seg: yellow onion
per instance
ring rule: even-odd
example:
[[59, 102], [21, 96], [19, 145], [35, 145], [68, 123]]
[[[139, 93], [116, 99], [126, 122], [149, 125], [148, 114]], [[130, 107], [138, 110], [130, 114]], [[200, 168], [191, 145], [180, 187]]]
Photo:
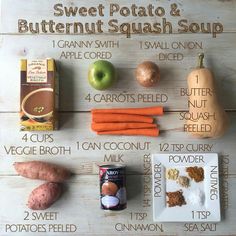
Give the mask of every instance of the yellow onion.
[[153, 62], [149, 61], [145, 61], [138, 65], [135, 71], [135, 74], [136, 78], [140, 85], [144, 86], [145, 87], [151, 87], [155, 86], [160, 79], [160, 72], [159, 67]]

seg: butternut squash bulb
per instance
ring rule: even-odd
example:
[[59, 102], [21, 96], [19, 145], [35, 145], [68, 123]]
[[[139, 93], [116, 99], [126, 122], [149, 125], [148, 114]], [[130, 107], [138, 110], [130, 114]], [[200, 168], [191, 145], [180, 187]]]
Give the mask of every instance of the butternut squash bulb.
[[204, 68], [203, 64], [204, 54], [199, 54], [199, 60], [198, 67], [191, 72], [188, 76], [187, 80], [188, 86], [188, 95], [189, 99], [188, 102], [189, 112], [188, 117], [184, 126], [184, 130], [189, 133], [198, 138], [217, 138], [222, 136], [226, 132], [229, 123], [227, 114], [219, 102], [217, 95], [215, 81], [213, 74], [210, 69]]

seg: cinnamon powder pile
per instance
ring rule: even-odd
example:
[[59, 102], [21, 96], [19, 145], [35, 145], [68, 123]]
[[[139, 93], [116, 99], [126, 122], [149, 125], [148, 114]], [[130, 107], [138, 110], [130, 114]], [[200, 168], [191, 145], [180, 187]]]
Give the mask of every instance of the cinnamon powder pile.
[[168, 207], [172, 207], [186, 205], [186, 202], [184, 197], [183, 194], [182, 190], [178, 190], [180, 191], [170, 192], [166, 192], [167, 197], [169, 198], [167, 202], [168, 203]]

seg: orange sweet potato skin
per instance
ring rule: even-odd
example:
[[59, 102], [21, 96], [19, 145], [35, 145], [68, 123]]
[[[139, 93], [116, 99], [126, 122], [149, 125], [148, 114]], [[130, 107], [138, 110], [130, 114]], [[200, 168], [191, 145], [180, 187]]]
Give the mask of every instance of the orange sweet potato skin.
[[71, 172], [68, 170], [64, 168], [57, 165], [40, 161], [31, 161], [27, 162], [16, 162], [14, 163], [14, 167], [18, 174], [24, 177], [32, 179], [37, 179], [44, 180], [50, 182], [62, 182], [66, 180], [71, 176]]
[[60, 183], [53, 183], [47, 182], [49, 183], [45, 183], [34, 189], [31, 193], [29, 197], [27, 206], [31, 209], [34, 210], [44, 210], [50, 207], [60, 196], [62, 192], [62, 187]]

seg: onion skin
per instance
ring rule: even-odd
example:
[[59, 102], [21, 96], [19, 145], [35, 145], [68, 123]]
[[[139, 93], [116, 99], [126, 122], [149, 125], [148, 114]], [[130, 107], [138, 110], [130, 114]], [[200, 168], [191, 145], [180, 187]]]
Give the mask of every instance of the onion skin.
[[144, 87], [151, 87], [155, 86], [160, 79], [160, 70], [158, 66], [153, 62], [149, 61], [145, 61], [143, 62], [136, 67], [135, 74], [136, 78], [140, 85], [141, 85]]

